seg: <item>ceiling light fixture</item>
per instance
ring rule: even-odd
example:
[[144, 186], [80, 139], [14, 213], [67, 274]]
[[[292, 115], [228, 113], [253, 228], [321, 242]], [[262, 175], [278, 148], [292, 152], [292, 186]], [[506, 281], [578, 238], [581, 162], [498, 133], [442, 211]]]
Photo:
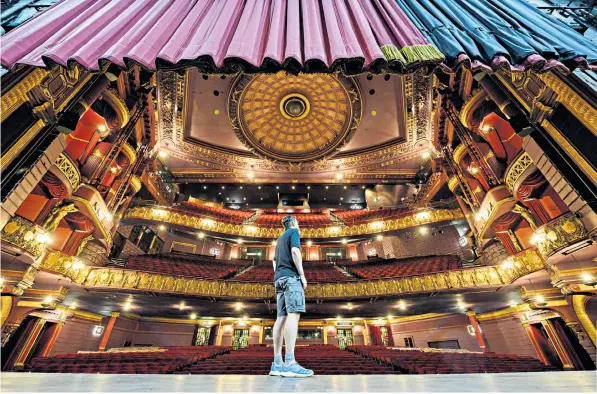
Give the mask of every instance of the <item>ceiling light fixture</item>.
[[242, 309], [243, 308], [243, 304], [239, 302], [235, 304], [235, 309], [238, 311]]
[[164, 150], [160, 150], [158, 154], [160, 158], [166, 158], [168, 156], [168, 152]]
[[204, 239], [205, 237], [205, 233], [201, 232], [200, 231], [197, 235], [198, 238], [200, 239]]
[[338, 181], [339, 180], [343, 179], [343, 174], [341, 173], [336, 173], [335, 177]]
[[189, 317], [190, 317], [191, 320], [196, 320], [197, 318], [197, 314], [195, 313], [191, 313]]
[[431, 156], [430, 152], [426, 151], [422, 153], [421, 157], [426, 160], [427, 159], [431, 157]]
[[307, 246], [311, 246], [312, 245], [312, 241], [310, 240], [307, 241]]
[[252, 172], [248, 172], [247, 174], [247, 178], [252, 179], [254, 178], [255, 174]]

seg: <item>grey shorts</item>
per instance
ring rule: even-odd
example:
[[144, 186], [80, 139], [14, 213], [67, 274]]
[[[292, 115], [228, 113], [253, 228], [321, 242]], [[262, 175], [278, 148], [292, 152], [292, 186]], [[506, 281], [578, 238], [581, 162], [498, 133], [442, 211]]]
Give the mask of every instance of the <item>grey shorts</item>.
[[282, 277], [275, 281], [275, 285], [277, 302], [277, 317], [285, 316], [289, 313], [305, 313], [305, 296], [303, 287], [299, 277]]

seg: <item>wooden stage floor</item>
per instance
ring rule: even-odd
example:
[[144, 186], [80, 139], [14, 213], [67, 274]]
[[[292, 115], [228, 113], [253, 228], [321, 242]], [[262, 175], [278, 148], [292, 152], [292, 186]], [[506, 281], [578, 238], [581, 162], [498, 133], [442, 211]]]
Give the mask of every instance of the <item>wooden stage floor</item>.
[[318, 376], [302, 379], [244, 375], [120, 375], [78, 374], [15, 373], [0, 373], [0, 392], [455, 392], [597, 392], [596, 371], [575, 371], [570, 372], [515, 373], [493, 374], [438, 375], [346, 375]]

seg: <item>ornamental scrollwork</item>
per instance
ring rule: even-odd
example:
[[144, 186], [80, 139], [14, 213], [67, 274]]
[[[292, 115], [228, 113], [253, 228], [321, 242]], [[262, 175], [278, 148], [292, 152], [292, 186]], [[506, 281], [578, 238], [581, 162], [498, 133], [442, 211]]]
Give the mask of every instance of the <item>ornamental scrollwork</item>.
[[[493, 287], [506, 285], [521, 277], [544, 267], [544, 260], [533, 250], [528, 250], [513, 257], [513, 263], [510, 267], [494, 266], [471, 268], [439, 273], [392, 279], [310, 284], [306, 291], [306, 298], [311, 299], [332, 299], [352, 297], [366, 297], [452, 290], [456, 289]], [[275, 288], [268, 283], [252, 283], [217, 280], [209, 280], [158, 274], [118, 268], [92, 268], [74, 269], [74, 259], [59, 252], [54, 252], [49, 254], [40, 268], [61, 274], [86, 288], [119, 288], [129, 290], [150, 291], [201, 296], [246, 298], [257, 299], [272, 299], [275, 295]]]
[[582, 221], [573, 213], [569, 212], [542, 226], [537, 229], [534, 236], [536, 245], [542, 255], [547, 258], [559, 250], [575, 243], [586, 237], [588, 233]]
[[[206, 230], [221, 233], [242, 236], [266, 238], [278, 238], [281, 234], [282, 230], [278, 228], [268, 227], [247, 226], [242, 224], [223, 223], [211, 218], [199, 216], [176, 209], [171, 209], [167, 207], [135, 207], [127, 210], [124, 216], [124, 220], [132, 221], [137, 220], [150, 220], [169, 223], [192, 228], [196, 230]], [[398, 218], [386, 220], [382, 222], [368, 223], [346, 226], [301, 228], [301, 236], [305, 238], [329, 238], [378, 233], [376, 232], [399, 230], [419, 225], [444, 221], [461, 219], [464, 217], [460, 209], [439, 209], [430, 211], [425, 215], [414, 213]]]
[[517, 181], [527, 168], [533, 164], [533, 162], [529, 154], [523, 151], [514, 161], [507, 169], [505, 175], [505, 182], [508, 189], [512, 194], [515, 185]]
[[3, 242], [9, 243], [26, 251], [36, 258], [40, 257], [44, 252], [46, 245], [42, 237], [46, 235], [46, 231], [32, 222], [19, 216], [16, 216], [11, 218], [2, 230], [0, 237]]
[[81, 179], [79, 171], [76, 165], [62, 152], [58, 157], [55, 164], [58, 169], [65, 175], [71, 185], [73, 191], [77, 189], [80, 184]]

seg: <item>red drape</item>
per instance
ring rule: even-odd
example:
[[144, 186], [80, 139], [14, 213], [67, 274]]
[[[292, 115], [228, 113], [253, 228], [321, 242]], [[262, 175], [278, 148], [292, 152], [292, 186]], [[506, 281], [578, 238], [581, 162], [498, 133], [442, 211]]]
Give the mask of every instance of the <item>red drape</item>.
[[371, 343], [372, 345], [376, 345], [383, 346], [383, 343], [381, 335], [381, 331], [380, 327], [371, 325], [373, 326], [369, 326], [369, 330], [371, 335]]
[[392, 330], [390, 325], [387, 326], [388, 336], [388, 346], [394, 346], [393, 336], [392, 334]]

